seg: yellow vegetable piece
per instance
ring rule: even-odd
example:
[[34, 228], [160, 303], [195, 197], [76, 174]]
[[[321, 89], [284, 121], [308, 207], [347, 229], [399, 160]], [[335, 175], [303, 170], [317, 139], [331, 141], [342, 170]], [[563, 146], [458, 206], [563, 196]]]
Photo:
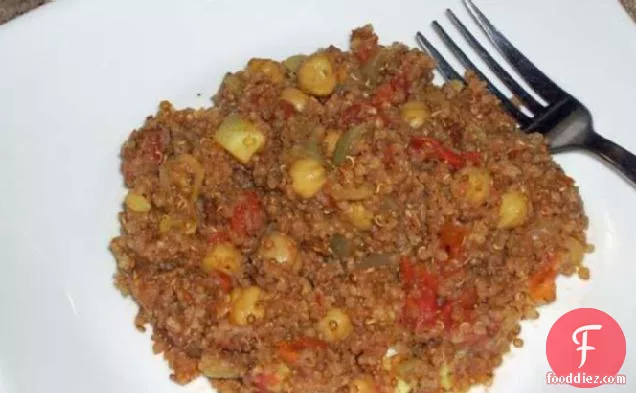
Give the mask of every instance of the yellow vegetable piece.
[[300, 55], [295, 55], [288, 57], [285, 61], [284, 59], [283, 64], [288, 71], [295, 73], [299, 68], [303, 62], [307, 57], [306, 55], [302, 55], [298, 54]]
[[371, 376], [366, 375], [359, 378], [354, 379], [350, 384], [350, 393], [376, 393], [376, 387], [374, 382]]
[[326, 132], [323, 142], [325, 147], [325, 152], [327, 156], [332, 156], [335, 149], [336, 145], [342, 134], [343, 133], [333, 130], [331, 130]]
[[259, 252], [260, 256], [265, 259], [273, 260], [280, 264], [290, 268], [297, 267], [299, 261], [298, 256], [298, 250], [294, 240], [285, 234], [278, 232], [274, 232], [267, 235], [263, 238]]
[[292, 179], [292, 189], [303, 198], [307, 199], [313, 196], [323, 187], [327, 180], [326, 171], [321, 162], [313, 158], [305, 158], [294, 162], [290, 168], [289, 173]]
[[202, 166], [196, 158], [190, 154], [182, 154], [175, 158], [175, 162], [185, 163], [192, 170], [194, 174], [194, 178], [192, 186], [192, 191], [191, 198], [193, 202], [198, 198], [199, 191], [203, 183], [204, 175], [204, 170]]
[[367, 209], [360, 203], [351, 203], [345, 211], [345, 214], [354, 227], [360, 230], [369, 230], [373, 227], [373, 222], [374, 214]]
[[573, 237], [566, 238], [564, 245], [567, 251], [564, 256], [565, 261], [563, 262], [573, 265], [579, 265], [582, 263], [585, 253], [585, 248], [583, 244]]
[[266, 75], [269, 80], [274, 83], [278, 84], [284, 81], [285, 77], [285, 72], [283, 68], [280, 63], [268, 59], [264, 59], [254, 58], [249, 61], [247, 67], [247, 72], [260, 73]]
[[445, 391], [449, 391], [451, 390], [453, 386], [451, 369], [450, 368], [447, 364], [444, 364], [440, 369], [440, 385]]
[[227, 73], [224, 78], [222, 84], [227, 90], [233, 94], [237, 94], [241, 93], [244, 87], [243, 81], [236, 75], [231, 73]]
[[385, 371], [390, 372], [392, 371], [394, 367], [398, 362], [400, 357], [398, 353], [394, 348], [390, 347], [389, 347], [386, 352], [382, 359], [382, 366]]
[[198, 363], [198, 368], [201, 373], [207, 377], [218, 379], [233, 379], [240, 378], [246, 374], [247, 370], [245, 367], [234, 364], [227, 360], [222, 358], [218, 354], [204, 353]]
[[417, 376], [418, 367], [420, 363], [418, 360], [412, 359], [408, 359], [398, 363], [395, 371], [397, 376], [405, 380], [409, 380]]
[[215, 245], [202, 261], [202, 267], [205, 272], [219, 271], [235, 277], [240, 276], [242, 272], [242, 268], [243, 258], [241, 254], [231, 242], [224, 242]]
[[160, 221], [159, 226], [159, 232], [163, 234], [169, 232], [172, 227], [173, 223], [171, 218], [170, 216], [166, 214], [167, 215], [163, 215]]
[[491, 184], [491, 177], [489, 172], [487, 169], [481, 168], [470, 167], [465, 169], [461, 172], [461, 176], [466, 176], [466, 189], [465, 198], [472, 206], [480, 206], [486, 201], [490, 194]]
[[456, 93], [457, 93], [461, 92], [464, 88], [464, 83], [459, 80], [454, 79], [452, 80], [447, 82], [447, 84], [451, 90], [452, 90]]
[[230, 304], [231, 302], [229, 317], [230, 322], [239, 325], [246, 325], [254, 323], [264, 317], [265, 313], [264, 307], [261, 303], [263, 294], [261, 289], [257, 285], [244, 288], [235, 288], [230, 295]]
[[303, 112], [305, 109], [309, 100], [309, 96], [299, 90], [295, 88], [287, 87], [289, 88], [285, 88], [281, 94], [281, 99], [286, 102], [292, 105], [297, 112]]
[[394, 392], [397, 393], [410, 393], [412, 389], [410, 385], [406, 382], [403, 380], [399, 378], [397, 378], [397, 383]]
[[529, 199], [525, 194], [519, 191], [509, 191], [501, 196], [501, 204], [497, 226], [500, 229], [508, 229], [520, 226], [524, 224], [529, 214]]
[[409, 101], [402, 106], [401, 111], [401, 115], [402, 119], [406, 122], [413, 128], [417, 128], [421, 127], [426, 120], [430, 117], [430, 112], [426, 104], [420, 101]]
[[225, 118], [214, 136], [215, 141], [242, 163], [247, 164], [253, 155], [263, 148], [265, 142], [265, 135], [257, 128], [255, 124], [248, 120], [243, 119], [235, 113]]
[[284, 384], [291, 374], [291, 370], [287, 365], [283, 363], [278, 363], [280, 364], [275, 365], [274, 378], [272, 379], [273, 383], [267, 387], [268, 392], [276, 393], [283, 391]]
[[184, 232], [187, 234], [192, 234], [196, 233], [197, 229], [197, 224], [196, 220], [190, 220], [184, 223]]
[[334, 187], [330, 190], [330, 194], [335, 200], [339, 200], [358, 201], [370, 198], [374, 193], [374, 188], [367, 184], [362, 185], [357, 187], [348, 187], [344, 188], [340, 187]]
[[342, 309], [336, 308], [330, 308], [325, 317], [318, 322], [317, 329], [322, 335], [325, 341], [332, 342], [342, 340], [349, 336], [353, 331], [353, 326], [349, 317]]
[[328, 57], [324, 53], [319, 53], [311, 56], [302, 63], [298, 70], [298, 82], [302, 90], [312, 95], [323, 96], [331, 94], [335, 88], [337, 81], [332, 65]]
[[125, 203], [128, 208], [129, 209], [135, 212], [147, 212], [151, 210], [151, 205], [150, 201], [143, 196], [139, 194], [133, 192], [129, 192], [125, 200]]

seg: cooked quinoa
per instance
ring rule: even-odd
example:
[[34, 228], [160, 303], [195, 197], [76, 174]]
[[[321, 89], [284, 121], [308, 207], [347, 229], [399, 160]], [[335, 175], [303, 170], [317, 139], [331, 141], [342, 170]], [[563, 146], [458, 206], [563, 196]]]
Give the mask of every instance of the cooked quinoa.
[[173, 370], [172, 379], [182, 385], [203, 374], [221, 392], [359, 392], [418, 393], [463, 392], [473, 384], [488, 383], [511, 345], [520, 346], [520, 320], [537, 317], [536, 306], [556, 300], [555, 278], [560, 274], [588, 276], [588, 270], [580, 265], [586, 250], [586, 218], [575, 182], [553, 161], [543, 135], [522, 133], [480, 81], [468, 74], [466, 85], [454, 80], [440, 87], [432, 83], [434, 61], [424, 53], [399, 44], [381, 47], [370, 25], [353, 30], [350, 52], [330, 47], [306, 56], [294, 56], [282, 62], [252, 58], [243, 70], [226, 75], [211, 108], [177, 110], [167, 101], [123, 144], [121, 168], [128, 191], [120, 217], [122, 233], [109, 244], [117, 262], [116, 285], [139, 304], [137, 327], [151, 326], [155, 352], [162, 352]]

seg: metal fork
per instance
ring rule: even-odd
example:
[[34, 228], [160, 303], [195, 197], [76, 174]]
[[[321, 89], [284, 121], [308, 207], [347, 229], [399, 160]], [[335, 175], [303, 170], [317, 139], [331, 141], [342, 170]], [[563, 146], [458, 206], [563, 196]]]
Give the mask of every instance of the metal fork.
[[[447, 15], [469, 45], [522, 103], [533, 116], [528, 116], [488, 80], [438, 22], [433, 21], [433, 27], [447, 47], [467, 69], [471, 70], [480, 78], [487, 83], [488, 88], [500, 101], [505, 110], [516, 119], [521, 129], [526, 132], [538, 132], [547, 136], [552, 153], [576, 149], [583, 149], [594, 153], [622, 173], [631, 184], [636, 187], [636, 156], [619, 145], [601, 136], [594, 131], [590, 111], [574, 97], [562, 89], [543, 73], [500, 32], [493, 25], [471, 0], [462, 0], [470, 14], [485, 33], [491, 42], [534, 91], [546, 101], [547, 105], [541, 104], [514, 79], [489, 53], [450, 9], [446, 10]], [[441, 54], [424, 36], [421, 32], [417, 32], [416, 38], [420, 47], [437, 60], [437, 67], [446, 80], [463, 80], [462, 76], [451, 66]]]

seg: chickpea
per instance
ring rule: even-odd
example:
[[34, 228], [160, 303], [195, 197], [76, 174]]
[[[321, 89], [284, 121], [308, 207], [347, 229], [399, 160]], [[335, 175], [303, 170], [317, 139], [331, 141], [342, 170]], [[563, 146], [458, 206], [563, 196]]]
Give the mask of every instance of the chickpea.
[[133, 192], [129, 192], [125, 200], [125, 203], [128, 208], [129, 209], [135, 212], [147, 212], [151, 210], [151, 205], [150, 201], [143, 196], [139, 194]]
[[297, 72], [297, 71], [303, 62], [307, 57], [306, 55], [302, 55], [298, 54], [300, 55], [295, 55], [288, 57], [285, 61], [284, 59], [283, 64], [288, 71], [293, 73]]
[[349, 317], [342, 309], [336, 308], [331, 308], [327, 313], [325, 317], [318, 322], [317, 329], [322, 334], [325, 341], [332, 342], [342, 340], [349, 336], [353, 331], [353, 326]]
[[239, 325], [246, 325], [251, 324], [263, 318], [265, 314], [264, 306], [260, 304], [263, 296], [262, 290], [257, 285], [244, 288], [235, 288], [230, 295], [230, 304], [231, 302], [229, 317], [230, 322]]
[[326, 171], [321, 162], [313, 158], [303, 158], [293, 163], [289, 171], [289, 173], [292, 179], [292, 189], [303, 198], [307, 199], [313, 196], [323, 187], [327, 180]]
[[426, 104], [420, 101], [409, 101], [402, 106], [401, 111], [401, 116], [404, 121], [409, 124], [409, 126], [413, 128], [417, 128], [421, 127], [426, 120], [430, 117], [430, 112]]
[[243, 119], [239, 116], [234, 114], [225, 118], [214, 136], [215, 141], [218, 143], [227, 151], [242, 163], [247, 164], [253, 155], [263, 147], [265, 143], [265, 135], [257, 128], [255, 124], [248, 120]]
[[295, 268], [299, 267], [298, 249], [293, 239], [283, 233], [275, 232], [267, 235], [263, 238], [259, 252], [260, 256], [265, 259], [274, 260], [279, 264], [291, 268]]
[[261, 73], [265, 75], [272, 83], [279, 84], [283, 82], [285, 78], [285, 72], [283, 68], [279, 63], [272, 60], [266, 59], [262, 59], [254, 58], [249, 61], [247, 67], [247, 72], [257, 73]]
[[376, 388], [375, 383], [370, 375], [365, 375], [360, 377], [353, 380], [350, 384], [350, 390], [349, 388], [350, 393], [376, 393]]
[[501, 196], [501, 204], [497, 226], [500, 229], [508, 229], [520, 226], [524, 224], [529, 214], [529, 199], [525, 194], [519, 191], [509, 191]]
[[212, 249], [202, 261], [202, 269], [207, 272], [219, 271], [234, 277], [240, 276], [242, 272], [243, 257], [233, 244], [229, 242], [225, 242], [215, 245]]
[[373, 225], [374, 214], [367, 209], [360, 203], [351, 203], [345, 211], [345, 214], [354, 227], [360, 230], [366, 231], [371, 229]]
[[330, 131], [327, 131], [323, 141], [325, 147], [325, 151], [326, 155], [327, 156], [331, 157], [332, 156], [335, 149], [336, 145], [342, 134], [341, 132], [333, 130], [328, 130]]
[[465, 200], [475, 207], [482, 205], [486, 201], [490, 194], [491, 182], [491, 177], [489, 171], [484, 168], [469, 167], [461, 171], [459, 175], [463, 178], [466, 178]]
[[299, 90], [295, 88], [287, 87], [289, 88], [285, 88], [281, 94], [281, 99], [286, 102], [292, 105], [297, 112], [303, 112], [305, 109], [309, 100], [309, 98], [306, 94]]
[[306, 59], [298, 69], [298, 82], [302, 90], [312, 95], [323, 96], [331, 94], [335, 88], [337, 81], [336, 76], [329, 58], [323, 53], [317, 53]]

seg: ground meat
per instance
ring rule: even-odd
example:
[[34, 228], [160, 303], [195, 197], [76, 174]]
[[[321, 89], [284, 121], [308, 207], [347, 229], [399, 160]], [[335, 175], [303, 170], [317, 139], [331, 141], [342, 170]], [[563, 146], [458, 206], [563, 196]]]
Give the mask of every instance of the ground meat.
[[110, 242], [117, 264], [116, 285], [139, 304], [138, 327], [152, 326], [155, 351], [165, 354], [177, 383], [186, 383], [202, 374], [221, 392], [392, 392], [405, 385], [417, 392], [463, 391], [473, 384], [488, 382], [512, 344], [521, 346], [519, 320], [536, 316], [536, 306], [556, 300], [555, 281], [558, 274], [589, 276], [581, 261], [588, 248], [585, 235], [587, 221], [576, 186], [552, 159], [542, 135], [522, 133], [480, 81], [468, 74], [466, 85], [454, 80], [441, 87], [432, 84], [434, 63], [427, 55], [399, 44], [380, 46], [371, 25], [353, 30], [350, 53], [332, 47], [282, 62], [254, 58], [243, 71], [227, 74], [211, 108], [177, 110], [163, 101], [158, 113], [132, 134], [122, 148], [122, 170], [129, 192], [120, 217], [122, 234]]

